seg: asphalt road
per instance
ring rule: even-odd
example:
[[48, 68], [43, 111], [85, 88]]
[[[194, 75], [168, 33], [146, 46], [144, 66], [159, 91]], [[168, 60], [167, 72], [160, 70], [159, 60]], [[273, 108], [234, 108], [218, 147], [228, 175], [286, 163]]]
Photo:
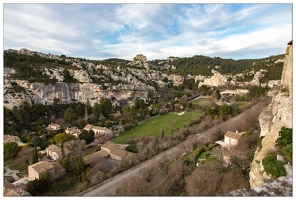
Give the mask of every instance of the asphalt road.
[[167, 158], [171, 160], [176, 158], [184, 153], [184, 147], [192, 144], [197, 141], [205, 143], [216, 133], [218, 129], [224, 133], [229, 130], [234, 132], [234, 131], [242, 129], [242, 126], [246, 131], [254, 125], [254, 121], [258, 121], [258, 118], [264, 107], [262, 103], [257, 103], [257, 104], [235, 117], [228, 120], [200, 134], [197, 134], [189, 138], [183, 142], [152, 158], [130, 169], [95, 186], [85, 191], [78, 194], [77, 196], [110, 196], [115, 194], [117, 188], [127, 180], [141, 174], [141, 172], [153, 162], [163, 160], [161, 159]]

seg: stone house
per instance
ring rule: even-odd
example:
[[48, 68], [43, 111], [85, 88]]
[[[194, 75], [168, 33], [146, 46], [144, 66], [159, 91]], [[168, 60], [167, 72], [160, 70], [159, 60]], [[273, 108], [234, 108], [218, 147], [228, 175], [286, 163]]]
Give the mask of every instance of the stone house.
[[48, 126], [47, 130], [53, 131], [56, 130], [60, 130], [61, 128], [62, 127], [58, 124], [54, 123], [50, 123]]
[[120, 148], [119, 145], [116, 144], [111, 141], [109, 141], [105, 143], [101, 146], [101, 150], [104, 150], [110, 154], [110, 153], [116, 149], [119, 149]]
[[9, 197], [18, 196], [16, 197], [25, 196], [32, 196], [32, 195], [21, 187], [20, 186], [16, 186], [9, 182], [5, 180], [4, 182], [4, 186], [3, 190], [4, 192], [4, 196]]
[[66, 133], [71, 134], [78, 138], [79, 138], [79, 136], [81, 132], [77, 127], [73, 127], [71, 128], [67, 127], [65, 131]]
[[8, 135], [4, 135], [4, 144], [10, 142], [14, 142], [19, 144], [20, 142], [20, 138], [18, 136]]
[[225, 135], [224, 136], [224, 141], [216, 141], [215, 143], [219, 144], [222, 148], [223, 160], [226, 164], [230, 164], [231, 155], [235, 155], [237, 153], [235, 152], [234, 152], [232, 148], [235, 146], [239, 145], [240, 140], [245, 133], [246, 132], [240, 132], [236, 131], [236, 132], [227, 131]]
[[104, 158], [106, 158], [110, 155], [109, 154], [108, 152], [104, 150], [99, 150], [101, 151], [98, 151], [84, 157], [83, 158], [83, 162], [88, 166], [92, 167], [96, 164], [101, 160]]
[[94, 136], [95, 138], [100, 136], [104, 136], [105, 134], [113, 132], [111, 130], [105, 127], [94, 126], [92, 129], [93, 130], [95, 134]]
[[63, 156], [62, 152], [61, 147], [55, 145], [51, 145], [47, 148], [46, 149], [46, 155], [50, 157], [52, 157], [50, 158], [56, 161], [58, 161], [62, 159], [62, 154]]
[[114, 150], [110, 153], [110, 157], [113, 159], [120, 160], [124, 159], [128, 159], [132, 157], [133, 157], [134, 154], [130, 152], [120, 149], [116, 149]]
[[107, 142], [101, 146], [101, 150], [104, 150], [109, 153], [111, 158], [114, 159], [118, 160], [127, 159], [131, 158], [134, 154], [125, 150], [124, 150], [119, 146], [121, 145], [116, 144], [111, 141], [109, 141]]
[[238, 145], [240, 139], [244, 134], [244, 132], [238, 133], [238, 131], [234, 132], [236, 133], [229, 131], [228, 130], [224, 136], [224, 141], [227, 145], [228, 144], [235, 146]]
[[94, 126], [90, 124], [87, 124], [84, 128], [84, 130], [91, 131], [89, 130], [93, 130], [94, 132], [94, 138], [95, 138], [106, 135], [107, 133], [111, 133], [113, 132], [109, 129], [105, 127]]
[[89, 124], [87, 124], [83, 129], [88, 131], [92, 130], [93, 125]]
[[53, 179], [57, 179], [65, 175], [66, 174], [66, 170], [61, 164], [57, 162], [42, 161], [28, 166], [28, 175], [29, 181], [32, 181], [36, 179], [39, 179], [42, 173], [48, 172], [51, 173]]

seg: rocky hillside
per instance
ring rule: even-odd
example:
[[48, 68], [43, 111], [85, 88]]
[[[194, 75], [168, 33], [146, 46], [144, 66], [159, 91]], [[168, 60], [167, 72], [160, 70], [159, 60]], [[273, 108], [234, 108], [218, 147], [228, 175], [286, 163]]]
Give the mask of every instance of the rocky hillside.
[[[277, 93], [269, 94], [274, 97], [268, 107], [260, 114], [259, 119], [261, 130], [260, 136], [265, 136], [262, 140], [262, 148], [257, 150], [255, 153], [254, 159], [251, 165], [250, 178], [250, 185], [253, 189], [253, 187], [262, 186], [265, 182], [266, 179], [272, 179], [266, 173], [262, 164], [262, 160], [268, 153], [276, 151], [276, 141], [279, 136], [279, 132], [282, 127], [292, 128], [292, 60], [293, 52], [292, 45], [293, 44], [289, 43], [286, 49], [284, 64], [281, 81], [281, 89]], [[288, 168], [292, 166], [286, 165], [285, 167]]]
[[[122, 100], [127, 101], [128, 104], [132, 104], [136, 98], [140, 98], [146, 101], [150, 98], [158, 95], [158, 89], [164, 87], [177, 87], [183, 84], [187, 80], [193, 80], [199, 88], [203, 85], [214, 87], [223, 86], [223, 85], [246, 88], [253, 85], [267, 84], [271, 87], [277, 84], [278, 79], [279, 81], [277, 70], [282, 69], [283, 61], [283, 55], [276, 56], [272, 56], [268, 58], [255, 60], [224, 60], [220, 58], [210, 58], [201, 56], [197, 56], [190, 58], [170, 58], [163, 60], [148, 61], [144, 55], [140, 54], [135, 56], [132, 61], [117, 59], [110, 59], [99, 61], [68, 57], [61, 55], [46, 54], [25, 49], [20, 50], [4, 50], [4, 107], [11, 108], [14, 106], [18, 106], [24, 101], [46, 104], [52, 104], [55, 98], [59, 99], [61, 103], [72, 103], [79, 102], [84, 103], [88, 102], [92, 105], [103, 97], [112, 100], [113, 105], [118, 105]], [[229, 73], [230, 69], [237, 73]]]

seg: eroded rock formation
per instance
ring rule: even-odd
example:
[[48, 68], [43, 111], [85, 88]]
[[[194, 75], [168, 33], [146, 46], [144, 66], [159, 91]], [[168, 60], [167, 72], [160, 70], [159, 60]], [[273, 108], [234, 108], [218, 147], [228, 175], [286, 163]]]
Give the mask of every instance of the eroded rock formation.
[[276, 141], [279, 136], [279, 132], [283, 126], [288, 128], [292, 128], [292, 60], [293, 52], [292, 45], [288, 45], [286, 51], [282, 76], [281, 81], [281, 89], [273, 98], [271, 102], [264, 111], [260, 114], [259, 119], [261, 129], [260, 136], [265, 136], [262, 141], [262, 148], [257, 150], [254, 155], [254, 159], [251, 165], [250, 178], [250, 184], [251, 188], [261, 186], [265, 183], [264, 180], [266, 179], [270, 179], [265, 172], [262, 163], [262, 159], [270, 152], [275, 150]]

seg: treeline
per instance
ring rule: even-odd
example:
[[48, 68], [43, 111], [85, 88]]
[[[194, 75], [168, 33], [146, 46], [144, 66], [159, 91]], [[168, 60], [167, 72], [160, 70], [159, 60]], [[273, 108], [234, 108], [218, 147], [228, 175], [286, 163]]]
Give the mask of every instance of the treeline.
[[[250, 72], [253, 68], [256, 72], [260, 69], [267, 69], [277, 78], [269, 80], [278, 80], [276, 74], [281, 74], [282, 66], [283, 66], [283, 62], [274, 63], [279, 59], [284, 57], [284, 55], [272, 56], [267, 58], [261, 59], [241, 59], [243, 60], [224, 59], [219, 57], [215, 57], [211, 58], [206, 56], [197, 55], [192, 57], [179, 58], [175, 60], [170, 62], [170, 64], [175, 66], [176, 68], [173, 73], [179, 74], [183, 76], [187, 76], [188, 74], [195, 75], [199, 75], [210, 76], [212, 75], [211, 70], [212, 69], [216, 70], [222, 74], [234, 74], [241, 73], [246, 70]], [[273, 73], [273, 70], [277, 71]], [[266, 76], [270, 76], [269, 74]]]

